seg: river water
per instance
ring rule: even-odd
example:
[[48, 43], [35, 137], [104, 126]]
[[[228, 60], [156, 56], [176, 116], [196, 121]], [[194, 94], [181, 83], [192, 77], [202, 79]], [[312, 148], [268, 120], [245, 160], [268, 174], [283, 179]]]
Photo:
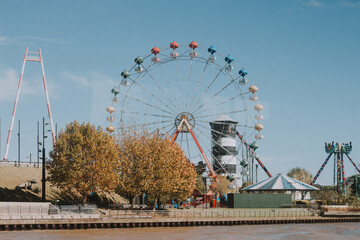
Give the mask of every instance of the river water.
[[67, 239], [88, 240], [93, 240], [98, 239], [102, 240], [129, 239], [133, 240], [154, 239], [158, 240], [195, 239], [217, 239], [221, 240], [254, 239], [322, 239], [330, 240], [335, 239], [360, 239], [360, 223], [326, 223], [324, 224], [299, 224], [277, 225], [248, 225], [226, 226], [181, 227], [137, 228], [115, 229], [100, 229], [78, 230], [40, 230], [12, 232], [0, 232], [0, 239], [3, 240], [24, 240], [63, 240]]

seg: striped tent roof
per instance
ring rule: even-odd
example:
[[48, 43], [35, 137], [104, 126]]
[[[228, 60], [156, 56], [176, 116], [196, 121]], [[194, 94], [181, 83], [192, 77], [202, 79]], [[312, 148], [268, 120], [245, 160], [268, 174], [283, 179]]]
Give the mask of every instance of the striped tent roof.
[[287, 176], [283, 174], [280, 173], [275, 176], [243, 189], [241, 190], [250, 191], [310, 191], [319, 190], [319, 189], [315, 187], [295, 179]]

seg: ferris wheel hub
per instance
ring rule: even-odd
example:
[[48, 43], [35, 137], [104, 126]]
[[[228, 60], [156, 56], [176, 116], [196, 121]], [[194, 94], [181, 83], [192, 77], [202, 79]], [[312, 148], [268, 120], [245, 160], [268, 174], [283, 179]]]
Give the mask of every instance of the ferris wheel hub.
[[193, 115], [187, 112], [182, 112], [177, 115], [175, 119], [175, 123], [176, 129], [180, 132], [189, 132], [195, 125], [195, 119]]

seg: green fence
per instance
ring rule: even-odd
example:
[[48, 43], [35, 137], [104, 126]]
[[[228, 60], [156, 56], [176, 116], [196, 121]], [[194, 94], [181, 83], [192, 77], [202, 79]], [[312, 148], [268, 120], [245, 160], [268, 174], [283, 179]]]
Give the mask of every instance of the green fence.
[[290, 205], [291, 203], [291, 194], [277, 194], [273, 193], [265, 194], [246, 194], [237, 193], [233, 194], [228, 194], [228, 207], [231, 208], [279, 208], [283, 206], [284, 205]]

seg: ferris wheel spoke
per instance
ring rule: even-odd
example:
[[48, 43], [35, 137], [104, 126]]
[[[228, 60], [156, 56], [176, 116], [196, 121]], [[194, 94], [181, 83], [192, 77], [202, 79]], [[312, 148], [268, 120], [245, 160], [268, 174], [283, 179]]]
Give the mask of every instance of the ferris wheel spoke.
[[150, 77], [155, 83], [160, 90], [171, 104], [174, 108], [178, 111], [177, 107], [175, 105], [172, 100], [171, 100], [167, 94], [159, 84], [156, 80], [150, 73], [147, 69], [148, 68], [144, 67], [145, 70]]
[[[253, 129], [253, 126], [238, 124], [232, 124], [238, 126], [239, 127]], [[208, 125], [209, 121], [199, 120], [195, 121], [198, 123], [199, 122], [203, 123], [207, 123]]]
[[[206, 112], [213, 109], [225, 104], [226, 104], [232, 101], [237, 99], [237, 98], [242, 96], [242, 93], [240, 93], [230, 98], [228, 98], [228, 99], [217, 104], [213, 105], [212, 106], [205, 109], [203, 109], [199, 112], [197, 113], [201, 113]], [[195, 112], [194, 115], [196, 115]]]
[[250, 114], [247, 114], [248, 118], [249, 116], [254, 125], [255, 125], [259, 122], [255, 121], [255, 120]]
[[[247, 110], [245, 109], [240, 109], [242, 110], [238, 110], [232, 111], [224, 112], [222, 113], [226, 115], [228, 114], [237, 113], [244, 112]], [[218, 113], [214, 114], [212, 114], [197, 116], [197, 118], [204, 118], [208, 117], [217, 116], [220, 114]]]
[[185, 109], [187, 109], [188, 103], [189, 94], [190, 88], [190, 82], [192, 73], [193, 59], [191, 59], [190, 64], [190, 68], [189, 75], [187, 83], [188, 83], [187, 85], [187, 89], [186, 102]]
[[135, 83], [137, 85], [151, 96], [158, 100], [159, 102], [163, 104], [169, 109], [175, 113], [178, 112], [172, 108], [162, 100], [158, 97], [152, 93], [143, 86], [137, 82], [137, 81], [130, 78], [129, 79]]
[[253, 130], [246, 138], [245, 140], [247, 143], [246, 139], [247, 140], [252, 136], [255, 134], [256, 130]]
[[197, 108], [193, 111], [194, 114], [205, 105], [211, 101], [212, 99], [218, 95], [227, 88], [231, 85], [232, 85], [233, 82], [229, 82], [229, 83], [216, 93], [210, 97], [202, 104]]
[[[220, 132], [210, 128], [211, 127], [208, 127], [202, 124], [198, 124], [196, 125], [202, 127], [202, 128], [207, 130], [205, 131], [210, 131], [211, 133], [213, 132], [218, 134], [222, 136], [223, 137], [227, 137], [231, 138], [231, 135], [226, 134], [222, 132]], [[198, 127], [196, 128], [199, 129]]]
[[220, 74], [221, 74], [223, 70], [226, 65], [226, 63], [219, 71], [214, 78], [209, 84], [201, 95], [199, 99], [198, 99], [196, 103], [199, 103], [202, 98], [206, 93], [212, 85], [216, 80]]
[[178, 59], [179, 57], [183, 57], [183, 56], [191, 51], [191, 49], [189, 49], [185, 51], [181, 54], [179, 54]]
[[172, 120], [165, 120], [161, 121], [156, 121], [148, 123], [138, 124], [129, 125], [130, 128], [143, 127], [147, 127], [153, 125], [166, 123], [173, 122]]
[[136, 115], [141, 115], [150, 116], [162, 118], [168, 118], [172, 119], [173, 117], [166, 115], [153, 114], [149, 113], [140, 112], [136, 112], [121, 110], [122, 113], [124, 113]]
[[145, 105], [152, 107], [152, 108], [157, 109], [165, 113], [169, 113], [168, 114], [172, 115], [174, 114], [166, 110], [151, 104], [147, 102], [142, 101], [141, 99], [135, 98], [127, 94], [123, 94], [119, 93], [122, 95], [126, 97], [134, 100]]
[[[221, 162], [219, 162], [218, 158], [212, 153], [211, 149], [208, 148], [206, 144], [204, 144], [203, 140], [200, 138], [198, 138], [200, 143], [201, 143], [208, 152], [210, 152], [210, 154], [224, 171], [224, 172], [228, 174], [228, 173]], [[224, 148], [220, 145], [210, 137], [201, 130], [198, 128], [196, 128], [196, 132], [198, 132], [203, 135], [207, 138], [209, 139], [215, 144], [221, 147], [222, 148]], [[224, 150], [226, 150], [225, 147]], [[230, 154], [232, 155], [231, 152]]]
[[195, 87], [194, 93], [191, 100], [189, 107], [189, 109], [191, 109], [193, 102], [195, 96], [198, 90], [198, 88], [204, 76], [206, 69], [208, 65], [208, 61], [207, 60], [201, 75], [198, 81], [197, 82], [196, 89]]
[[[128, 94], [133, 87], [134, 87], [137, 82], [137, 79], [141, 76], [141, 72], [139, 75], [137, 75], [135, 79], [133, 79], [129, 77], [129, 78], [132, 82], [130, 86], [128, 88], [126, 92], [127, 96]], [[125, 98], [121, 105], [121, 107], [123, 110], [126, 103], [127, 99]], [[121, 84], [121, 81], [118, 87], [119, 88]]]

